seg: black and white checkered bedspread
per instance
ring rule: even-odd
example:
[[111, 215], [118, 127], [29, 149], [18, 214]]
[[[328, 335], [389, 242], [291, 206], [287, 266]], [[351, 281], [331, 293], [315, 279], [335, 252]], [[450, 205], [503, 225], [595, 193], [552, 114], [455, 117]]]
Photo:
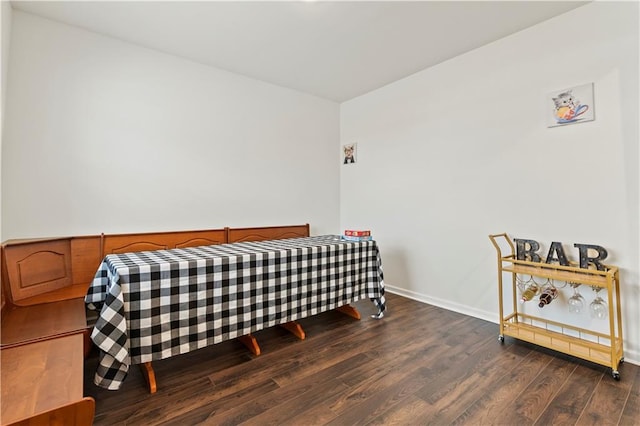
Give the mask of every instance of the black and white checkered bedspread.
[[383, 275], [380, 256], [376, 241], [350, 242], [330, 235], [302, 238], [238, 243], [170, 250], [150, 251], [106, 256], [98, 270], [85, 299], [88, 306], [101, 312], [90, 338], [101, 350], [100, 361], [94, 380], [97, 385], [109, 389], [119, 389], [131, 365], [157, 360], [188, 352], [279, 324], [314, 315], [365, 298], [370, 298], [382, 313], [385, 308]]

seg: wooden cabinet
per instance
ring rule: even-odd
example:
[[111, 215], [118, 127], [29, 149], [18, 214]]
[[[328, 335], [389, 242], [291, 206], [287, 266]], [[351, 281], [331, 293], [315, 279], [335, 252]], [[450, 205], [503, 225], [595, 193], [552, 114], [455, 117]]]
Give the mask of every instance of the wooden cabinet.
[[[516, 257], [514, 244], [506, 234], [496, 234], [489, 236], [497, 252], [499, 311], [499, 340], [504, 342], [504, 336], [509, 336], [593, 362], [610, 367], [614, 378], [619, 381], [618, 365], [624, 360], [623, 353], [622, 318], [620, 305], [619, 272], [617, 267], [604, 264], [604, 270], [591, 269], [519, 260]], [[519, 312], [517, 281], [519, 276], [537, 277], [554, 281], [583, 285], [606, 290], [608, 313], [608, 332], [600, 332]], [[511, 286], [512, 303], [504, 300], [505, 286]], [[503, 254], [501, 247], [508, 247], [510, 253]]]

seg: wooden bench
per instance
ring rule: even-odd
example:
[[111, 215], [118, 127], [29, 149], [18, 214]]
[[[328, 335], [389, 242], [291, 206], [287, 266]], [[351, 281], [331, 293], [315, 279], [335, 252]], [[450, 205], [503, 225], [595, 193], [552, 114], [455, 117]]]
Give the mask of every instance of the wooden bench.
[[[86, 357], [92, 346], [90, 338], [91, 324], [87, 319], [84, 297], [100, 263], [106, 254], [190, 247], [245, 241], [309, 236], [309, 224], [302, 225], [249, 228], [227, 228], [208, 230], [98, 235], [6, 241], [0, 248], [0, 262], [2, 266], [0, 289], [1, 328], [0, 345], [2, 352], [2, 408], [0, 414], [1, 424], [18, 419], [18, 414], [13, 414], [5, 398], [5, 389], [17, 400], [30, 401], [31, 412], [25, 408], [19, 415], [31, 415], [33, 422], [56, 418], [80, 410], [86, 414], [87, 402], [82, 403], [82, 392], [59, 392], [64, 398], [55, 400], [55, 404], [42, 402], [50, 397], [40, 391], [51, 377], [77, 377], [77, 367], [59, 360]], [[255, 353], [259, 354], [260, 348], [251, 335], [240, 338]], [[20, 387], [20, 377], [25, 377], [35, 373], [30, 387]], [[297, 324], [290, 324], [289, 329], [303, 339], [304, 333]], [[82, 404], [82, 410], [73, 404]]]
[[85, 307], [83, 299], [72, 299], [27, 306], [6, 305], [2, 312], [0, 343], [2, 348], [21, 345], [71, 334], [84, 333], [87, 327], [85, 312]]
[[[93, 400], [89, 398], [90, 409], [86, 408], [87, 403], [83, 397], [83, 337], [82, 332], [70, 335], [43, 340], [21, 345], [1, 348], [2, 411], [1, 424], [38, 424], [37, 419], [48, 420], [45, 424], [56, 424], [53, 420], [58, 419], [60, 424], [91, 425], [93, 420]], [[59, 410], [66, 406], [66, 411]], [[79, 416], [78, 421], [74, 420]]]
[[11, 240], [2, 244], [2, 286], [6, 299], [13, 306], [30, 306], [84, 297], [102, 259], [109, 254], [150, 250], [159, 250], [246, 241], [255, 241], [309, 236], [309, 224], [301, 225], [245, 228], [226, 228], [206, 230], [146, 233], [116, 234], [23, 240]]
[[[53, 239], [11, 241], [2, 245], [0, 261], [2, 265], [2, 312], [0, 342], [0, 347], [15, 346], [66, 335], [78, 333], [85, 333], [85, 352], [88, 351], [88, 333], [83, 298], [87, 291], [88, 279], [84, 283], [74, 280], [73, 272], [74, 258], [72, 250], [76, 249], [76, 263], [78, 250], [86, 252], [92, 241], [92, 238], [59, 238]], [[96, 254], [90, 260], [96, 264], [101, 260]], [[88, 276], [88, 264], [84, 275]]]
[[95, 400], [90, 397], [86, 397], [79, 401], [51, 409], [35, 416], [25, 419], [20, 420], [10, 424], [10, 426], [77, 426], [92, 425], [95, 412]]
[[[83, 363], [87, 330], [83, 297], [68, 298], [79, 295], [79, 289], [69, 284], [70, 263], [60, 258], [69, 241], [61, 240], [23, 242], [15, 245], [6, 244], [1, 247], [2, 283], [0, 290], [1, 321], [0, 348], [0, 365], [2, 384], [2, 408], [0, 415], [0, 424], [69, 424], [92, 425], [94, 404], [93, 399], [83, 400]], [[54, 291], [48, 295], [40, 290], [53, 280]]]
[[227, 228], [227, 242], [232, 243], [250, 241], [256, 241], [271, 240], [291, 238], [306, 237], [310, 236], [310, 231], [309, 224], [293, 226], [249, 227], [251, 228]]

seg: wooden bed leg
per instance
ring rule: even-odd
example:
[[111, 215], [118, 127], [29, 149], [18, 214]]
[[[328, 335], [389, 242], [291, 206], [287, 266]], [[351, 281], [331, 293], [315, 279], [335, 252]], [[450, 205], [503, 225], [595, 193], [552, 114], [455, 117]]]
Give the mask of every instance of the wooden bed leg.
[[140, 368], [145, 379], [149, 387], [150, 394], [156, 393], [157, 389], [157, 386], [155, 377], [155, 373], [152, 366], [151, 362], [145, 362], [147, 363], [140, 364]]
[[287, 330], [297, 337], [301, 340], [304, 340], [306, 337], [306, 335], [300, 324], [294, 321], [293, 321], [282, 324], [280, 324], [281, 327]]
[[241, 336], [237, 338], [240, 342], [246, 346], [254, 355], [258, 356], [261, 354], [261, 350], [258, 344], [256, 339], [250, 334], [246, 334], [248, 335]]
[[347, 304], [339, 307], [336, 310], [347, 315], [356, 319], [359, 320], [361, 319], [361, 316], [359, 312], [356, 308], [352, 306]]

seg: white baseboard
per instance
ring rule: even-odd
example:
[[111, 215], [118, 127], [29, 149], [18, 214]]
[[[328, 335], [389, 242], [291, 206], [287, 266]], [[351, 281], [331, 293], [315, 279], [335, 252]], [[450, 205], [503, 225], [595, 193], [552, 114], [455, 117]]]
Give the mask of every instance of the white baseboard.
[[[438, 307], [498, 324], [498, 315], [494, 312], [490, 312], [471, 307], [446, 300], [432, 297], [419, 293], [393, 286], [385, 282], [385, 291], [402, 296], [407, 298]], [[624, 350], [624, 362], [636, 365], [640, 365], [640, 354], [635, 351]], [[391, 305], [390, 312], [394, 309]]]
[[415, 300], [421, 302], [459, 313], [488, 321], [498, 324], [498, 315], [496, 313], [486, 311], [460, 304], [454, 303], [450, 301], [429, 296], [404, 289], [385, 283], [385, 291]]

